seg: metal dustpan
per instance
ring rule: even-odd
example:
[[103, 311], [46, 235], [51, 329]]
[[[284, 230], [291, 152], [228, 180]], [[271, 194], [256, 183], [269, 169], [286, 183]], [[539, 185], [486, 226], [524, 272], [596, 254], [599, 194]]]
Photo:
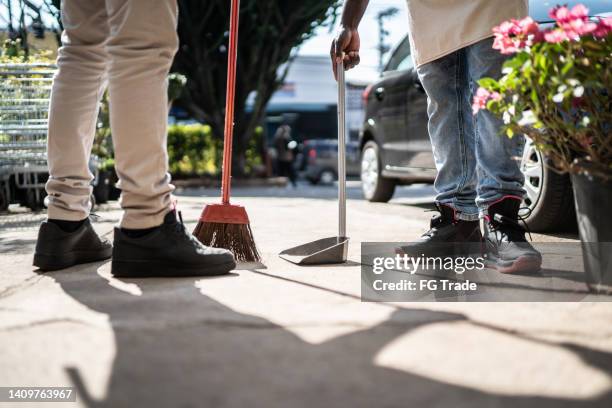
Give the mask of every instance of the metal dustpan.
[[339, 62], [337, 71], [338, 73], [338, 184], [339, 218], [339, 232], [337, 237], [324, 238], [285, 250], [279, 254], [281, 258], [293, 263], [300, 265], [335, 264], [346, 262], [347, 258], [349, 238], [346, 235], [346, 105], [345, 82], [345, 73], [343, 63]]

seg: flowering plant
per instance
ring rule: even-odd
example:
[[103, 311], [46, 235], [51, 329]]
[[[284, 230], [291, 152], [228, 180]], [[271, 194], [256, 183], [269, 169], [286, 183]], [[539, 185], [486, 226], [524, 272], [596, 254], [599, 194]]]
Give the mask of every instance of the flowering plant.
[[483, 108], [503, 118], [506, 134], [510, 137], [516, 134], [524, 134], [531, 138], [558, 170], [579, 173], [589, 173], [604, 179], [612, 179], [612, 104], [610, 96], [612, 92], [612, 17], [590, 18], [586, 6], [577, 5], [571, 9], [565, 6], [554, 7], [550, 12], [550, 17], [556, 22], [552, 27], [544, 28], [531, 18], [507, 21], [494, 28], [494, 48], [504, 54], [513, 55], [504, 65], [502, 78], [498, 80], [487, 78], [481, 80], [473, 102], [474, 115]]

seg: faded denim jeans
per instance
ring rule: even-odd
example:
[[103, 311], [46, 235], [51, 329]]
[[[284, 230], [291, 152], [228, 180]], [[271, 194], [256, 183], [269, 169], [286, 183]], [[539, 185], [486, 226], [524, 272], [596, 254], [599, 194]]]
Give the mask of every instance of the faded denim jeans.
[[505, 57], [492, 48], [492, 39], [486, 39], [416, 68], [428, 98], [429, 132], [438, 173], [435, 183], [438, 202], [453, 207], [459, 220], [476, 220], [485, 214], [489, 206], [507, 196], [524, 197], [523, 187], [524, 177], [520, 170], [519, 164], [524, 145], [524, 138], [520, 136], [509, 138], [501, 132], [503, 122], [485, 109], [474, 115], [471, 108], [473, 95], [478, 87], [477, 80], [486, 77], [499, 78]]

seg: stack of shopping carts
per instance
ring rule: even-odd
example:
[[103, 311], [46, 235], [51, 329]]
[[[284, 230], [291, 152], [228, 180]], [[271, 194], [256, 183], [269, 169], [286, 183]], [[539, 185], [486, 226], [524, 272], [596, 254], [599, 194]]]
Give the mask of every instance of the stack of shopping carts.
[[48, 125], [48, 115], [52, 78], [56, 66], [48, 64], [0, 64], [0, 211], [7, 211], [9, 204], [17, 203], [35, 210], [41, 209], [44, 204], [44, 186], [48, 176], [46, 153], [46, 137]]

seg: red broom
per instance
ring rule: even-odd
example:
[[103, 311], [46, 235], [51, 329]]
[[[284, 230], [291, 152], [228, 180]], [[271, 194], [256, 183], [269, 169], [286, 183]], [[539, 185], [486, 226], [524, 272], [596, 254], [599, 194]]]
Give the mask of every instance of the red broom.
[[232, 150], [234, 123], [234, 108], [236, 73], [239, 17], [240, 0], [232, 0], [231, 7], [230, 33], [228, 59], [228, 71], [227, 82], [225, 127], [222, 176], [222, 204], [206, 205], [193, 233], [204, 245], [228, 249], [233, 252], [236, 259], [243, 262], [260, 262], [260, 256], [257, 250], [245, 207], [230, 204], [231, 171], [232, 163]]

